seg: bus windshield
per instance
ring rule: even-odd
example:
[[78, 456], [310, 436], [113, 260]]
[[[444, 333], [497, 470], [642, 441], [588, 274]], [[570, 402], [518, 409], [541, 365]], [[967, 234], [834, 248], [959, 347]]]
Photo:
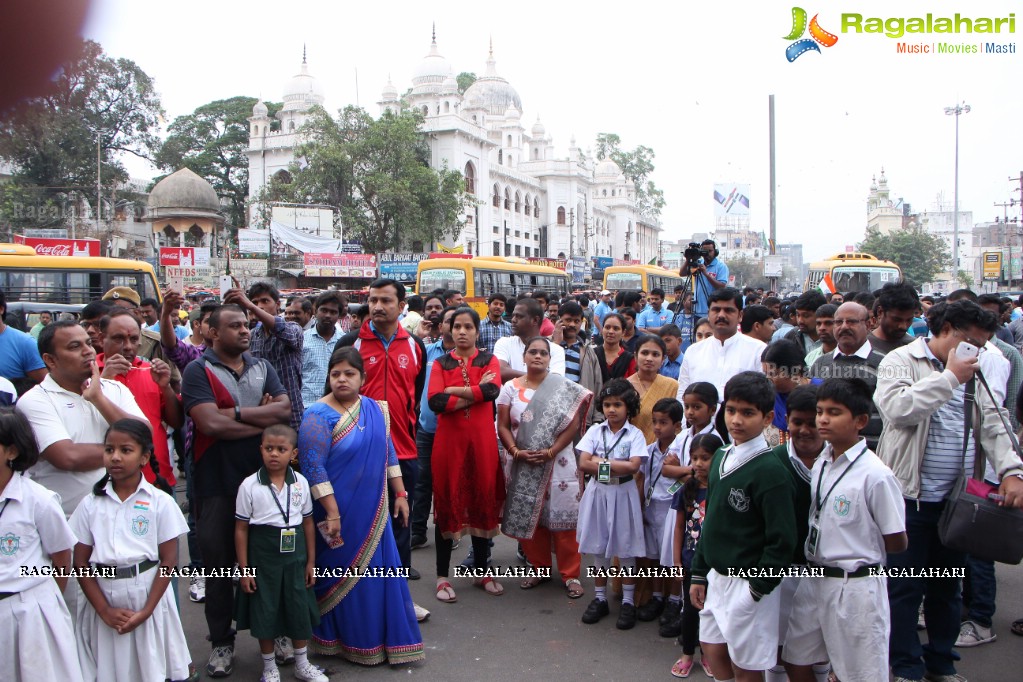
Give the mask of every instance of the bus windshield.
[[899, 281], [899, 270], [893, 267], [849, 266], [836, 266], [832, 273], [832, 279], [837, 290], [843, 292], [859, 292], [863, 291], [870, 292], [880, 288], [886, 283]]
[[463, 293], [467, 292], [465, 271], [453, 268], [432, 268], [421, 270], [418, 290], [424, 295], [438, 289], [455, 290]]
[[642, 275], [639, 273], [617, 272], [615, 273], [609, 273], [606, 278], [606, 288], [613, 291], [638, 291], [642, 290]]

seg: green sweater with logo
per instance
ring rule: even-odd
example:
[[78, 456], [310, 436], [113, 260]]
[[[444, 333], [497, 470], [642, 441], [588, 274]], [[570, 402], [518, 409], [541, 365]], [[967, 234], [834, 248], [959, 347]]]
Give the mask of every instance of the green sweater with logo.
[[795, 516], [796, 541], [793, 553], [792, 563], [796, 565], [805, 565], [807, 561], [805, 554], [805, 543], [809, 530], [809, 513], [812, 502], [809, 473], [804, 476], [802, 471], [795, 466], [790, 458], [787, 445], [783, 444], [773, 448], [771, 452], [783, 465], [790, 476], [795, 487], [794, 511]]
[[710, 467], [706, 512], [700, 539], [692, 564], [692, 583], [705, 585], [707, 573], [713, 568], [720, 575], [729, 575], [730, 570], [756, 571], [769, 574], [746, 578], [756, 598], [771, 592], [781, 581], [781, 572], [791, 565], [797, 540], [796, 517], [796, 491], [792, 476], [785, 465], [770, 450], [766, 450], [722, 476], [721, 467], [726, 451], [723, 447], [715, 453]]

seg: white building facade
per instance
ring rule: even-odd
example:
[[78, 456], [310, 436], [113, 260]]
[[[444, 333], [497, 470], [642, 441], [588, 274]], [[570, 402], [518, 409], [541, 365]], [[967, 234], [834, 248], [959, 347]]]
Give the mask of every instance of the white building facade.
[[[492, 48], [487, 59], [485, 73], [460, 94], [452, 65], [440, 54], [435, 36], [427, 55], [414, 71], [410, 90], [403, 99], [389, 80], [378, 103], [380, 115], [407, 107], [423, 112], [423, 130], [432, 153], [431, 166], [460, 172], [465, 179], [467, 193], [475, 200], [467, 203], [460, 234], [438, 244], [408, 244], [410, 250], [433, 251], [437, 246], [460, 247], [472, 255], [562, 258], [602, 256], [647, 262], [657, 256], [660, 225], [641, 216], [636, 204], [635, 188], [613, 161], [597, 161], [571, 138], [567, 155], [557, 156], [552, 138], [539, 119], [527, 130], [524, 124], [521, 97], [512, 85], [498, 74]], [[249, 194], [254, 198], [273, 174], [287, 171], [299, 141], [297, 132], [312, 106], [323, 102], [323, 92], [303, 61], [301, 72], [286, 86], [279, 130], [274, 132], [264, 104], [258, 102], [250, 119]]]

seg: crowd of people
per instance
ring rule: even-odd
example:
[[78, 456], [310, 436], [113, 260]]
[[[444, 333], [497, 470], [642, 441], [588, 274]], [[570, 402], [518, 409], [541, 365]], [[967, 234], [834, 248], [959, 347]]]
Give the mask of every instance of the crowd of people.
[[[677, 638], [682, 650], [670, 674], [688, 678], [697, 663], [716, 680], [878, 680], [957, 681], [955, 649], [994, 642], [995, 574], [993, 563], [943, 546], [937, 523], [960, 472], [981, 469], [1009, 507], [1023, 507], [1023, 463], [997, 412], [1020, 424], [1023, 321], [1014, 302], [962, 289], [936, 301], [901, 283], [846, 296], [809, 291], [788, 299], [749, 288], [741, 292], [705, 275], [715, 286], [677, 289], [670, 305], [661, 289], [555, 297], [543, 291], [490, 295], [482, 319], [457, 290], [410, 295], [395, 280], [377, 279], [354, 317], [338, 291], [284, 302], [275, 286], [261, 281], [185, 312], [182, 295], [168, 289], [161, 303], [120, 286], [83, 308], [78, 321], [43, 319], [28, 334], [0, 323], [0, 401], [0, 443], [7, 466], [0, 468], [0, 623], [14, 679], [196, 680], [178, 613], [178, 538], [188, 536], [188, 600], [203, 603], [211, 652], [204, 671], [213, 678], [232, 674], [236, 632], [248, 630], [259, 643], [265, 682], [280, 680], [279, 665], [293, 664], [298, 680], [327, 680], [309, 651], [368, 665], [409, 663], [426, 657], [420, 626], [430, 612], [411, 600], [412, 550], [428, 547], [432, 514], [437, 601], [454, 604], [462, 575], [491, 597], [503, 595], [507, 574], [490, 565], [493, 539], [501, 533], [519, 542], [523, 591], [559, 579], [569, 600], [594, 592], [581, 620], [593, 626], [611, 613], [612, 593], [619, 592], [618, 630], [656, 620], [659, 637]], [[452, 574], [452, 553], [466, 535], [472, 547]], [[965, 394], [979, 370], [992, 390]], [[912, 573], [934, 566], [965, 570], [932, 577]], [[973, 431], [964, 410], [976, 400]]]

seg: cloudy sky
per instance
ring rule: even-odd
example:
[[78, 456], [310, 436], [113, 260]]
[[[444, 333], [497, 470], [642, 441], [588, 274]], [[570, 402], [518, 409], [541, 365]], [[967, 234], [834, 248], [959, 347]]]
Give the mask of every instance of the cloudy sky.
[[[884, 168], [893, 196], [910, 202], [915, 210], [934, 209], [940, 197], [952, 208], [955, 121], [942, 110], [964, 100], [973, 110], [960, 119], [960, 206], [983, 222], [1003, 213], [992, 204], [1020, 198], [1018, 180], [1023, 164], [1020, 125], [1023, 12], [1019, 3], [1005, 0], [890, 0], [882, 3], [857, 0], [719, 0], [709, 3], [651, 1], [605, 2], [519, 0], [513, 3], [387, 2], [180, 0], [172, 4], [117, 0], [96, 0], [85, 32], [113, 56], [131, 58], [155, 79], [170, 120], [212, 100], [243, 94], [278, 101], [285, 83], [299, 70], [303, 45], [307, 46], [310, 72], [323, 82], [329, 110], [357, 102], [373, 112], [389, 73], [400, 92], [409, 87], [411, 75], [429, 49], [431, 25], [436, 21], [438, 46], [455, 71], [483, 72], [491, 37], [498, 70], [520, 92], [527, 129], [539, 116], [554, 139], [557, 156], [565, 156], [573, 134], [584, 149], [601, 131], [618, 133], [628, 148], [643, 144], [656, 150], [655, 182], [665, 191], [664, 239], [683, 238], [714, 225], [714, 183], [750, 183], [752, 228], [769, 229], [768, 94], [776, 97], [778, 242], [802, 242], [807, 259], [838, 251], [862, 238], [870, 180]], [[1014, 54], [897, 54], [895, 38], [841, 31], [843, 13], [882, 18], [923, 17], [929, 12], [937, 16], [1002, 17], [1018, 13], [1016, 34], [907, 35], [902, 41], [982, 45], [984, 38], [1017, 46]], [[839, 38], [836, 45], [786, 61], [794, 1]]]

